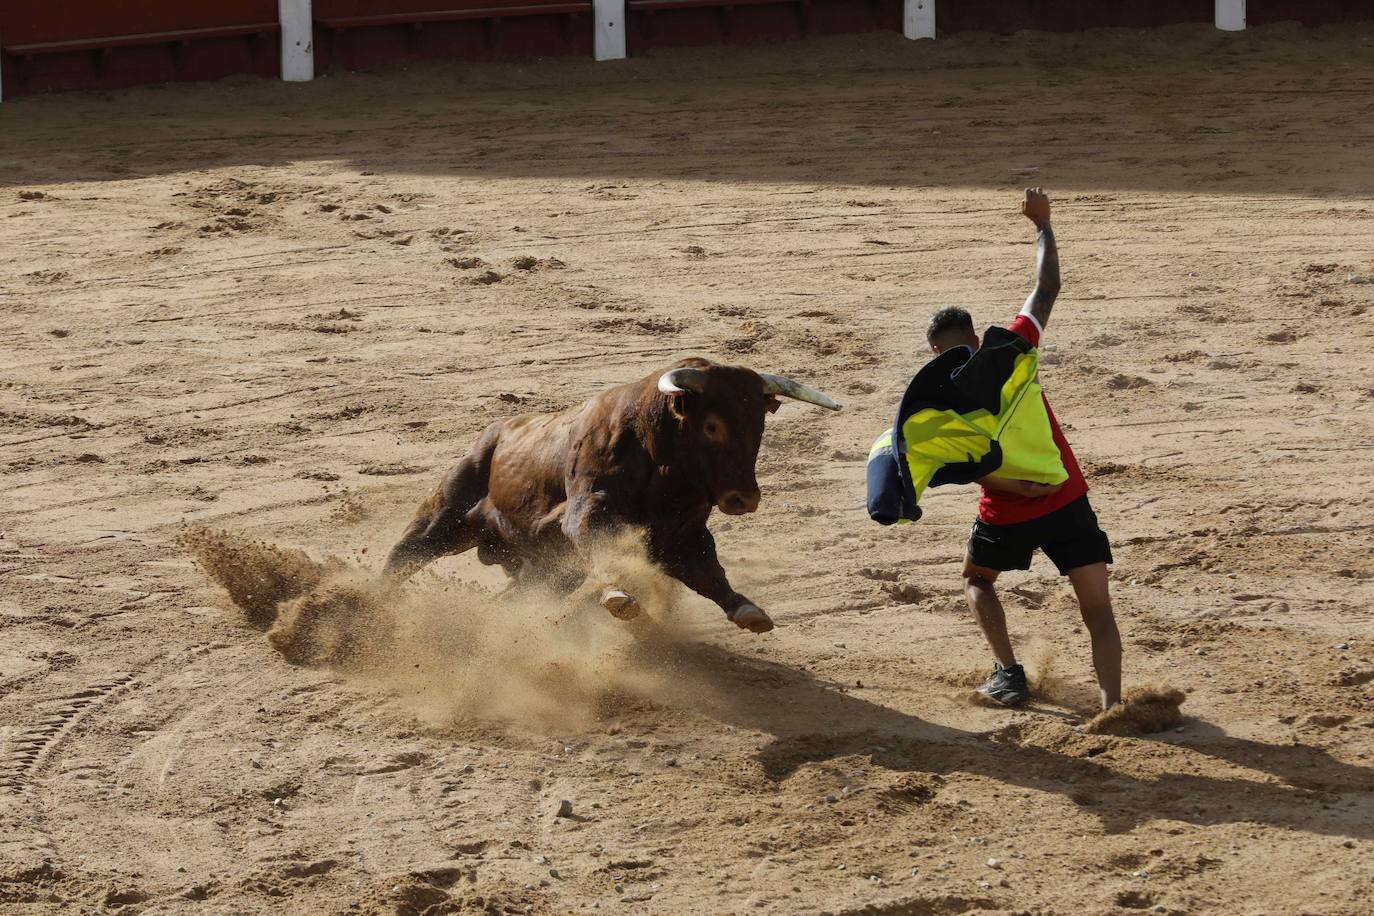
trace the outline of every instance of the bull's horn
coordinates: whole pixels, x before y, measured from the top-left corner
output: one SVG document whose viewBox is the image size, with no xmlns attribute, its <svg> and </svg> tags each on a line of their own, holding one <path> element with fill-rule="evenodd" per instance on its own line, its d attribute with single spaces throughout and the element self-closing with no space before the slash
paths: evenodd
<svg viewBox="0 0 1374 916">
<path fill-rule="evenodd" d="M 764 385 L 764 393 L 770 395 L 778 395 L 795 399 L 833 410 L 842 409 L 840 404 L 818 390 L 783 376 L 764 373 L 759 373 Z"/>
<path fill-rule="evenodd" d="M 670 370 L 664 373 L 659 379 L 657 385 L 659 391 L 666 395 L 676 395 L 691 391 L 700 393 L 705 390 L 706 380 L 705 374 L 702 370 L 684 367 Z"/>
</svg>

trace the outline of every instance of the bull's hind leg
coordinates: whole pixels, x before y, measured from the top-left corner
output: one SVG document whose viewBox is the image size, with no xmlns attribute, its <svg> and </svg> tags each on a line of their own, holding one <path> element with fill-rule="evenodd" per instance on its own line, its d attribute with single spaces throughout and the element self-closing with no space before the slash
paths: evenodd
<svg viewBox="0 0 1374 916">
<path fill-rule="evenodd" d="M 484 521 L 479 505 L 486 495 L 491 453 L 495 446 L 496 432 L 494 428 L 484 433 L 473 450 L 450 469 L 438 488 L 420 507 L 399 541 L 389 553 L 383 573 L 384 584 L 391 586 L 399 585 L 420 569 L 439 557 L 464 552 L 477 546 L 484 527 Z"/>
<path fill-rule="evenodd" d="M 383 574 L 386 585 L 398 585 L 439 557 L 464 552 L 476 546 L 481 532 L 481 520 L 472 518 L 469 513 L 442 503 L 441 493 L 436 492 L 420 509 L 388 556 Z"/>
</svg>

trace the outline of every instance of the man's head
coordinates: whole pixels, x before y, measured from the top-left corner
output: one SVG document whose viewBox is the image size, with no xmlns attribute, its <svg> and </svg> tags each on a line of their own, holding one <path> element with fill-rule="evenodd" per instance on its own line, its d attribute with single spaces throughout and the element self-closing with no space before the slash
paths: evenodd
<svg viewBox="0 0 1374 916">
<path fill-rule="evenodd" d="M 967 346 L 976 351 L 980 344 L 979 338 L 975 331 L 971 315 L 964 309 L 957 307 L 945 307 L 936 312 L 930 320 L 927 330 L 927 338 L 933 352 L 937 355 L 955 347 Z"/>
</svg>

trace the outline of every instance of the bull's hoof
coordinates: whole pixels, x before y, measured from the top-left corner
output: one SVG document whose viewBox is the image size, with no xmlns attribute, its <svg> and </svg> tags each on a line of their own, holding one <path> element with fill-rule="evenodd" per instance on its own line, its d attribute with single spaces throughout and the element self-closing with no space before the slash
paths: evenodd
<svg viewBox="0 0 1374 916">
<path fill-rule="evenodd" d="M 638 602 L 631 596 L 622 590 L 613 588 L 606 588 L 601 592 L 600 605 L 615 617 L 622 620 L 632 620 L 638 617 L 642 611 Z"/>
<path fill-rule="evenodd" d="M 771 631 L 774 627 L 773 621 L 763 610 L 750 603 L 744 603 L 727 616 L 737 626 L 755 633 L 765 633 Z"/>
</svg>

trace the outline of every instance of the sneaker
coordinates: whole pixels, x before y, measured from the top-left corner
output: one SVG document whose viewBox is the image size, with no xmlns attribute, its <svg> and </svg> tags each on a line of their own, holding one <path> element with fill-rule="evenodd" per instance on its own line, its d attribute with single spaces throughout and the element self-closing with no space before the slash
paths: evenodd
<svg viewBox="0 0 1374 916">
<path fill-rule="evenodd" d="M 1023 666 L 1019 664 L 1007 668 L 996 662 L 994 673 L 985 684 L 977 688 L 977 692 L 1001 705 L 1010 707 L 1019 705 L 1027 701 L 1031 696 Z"/>
</svg>

